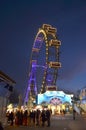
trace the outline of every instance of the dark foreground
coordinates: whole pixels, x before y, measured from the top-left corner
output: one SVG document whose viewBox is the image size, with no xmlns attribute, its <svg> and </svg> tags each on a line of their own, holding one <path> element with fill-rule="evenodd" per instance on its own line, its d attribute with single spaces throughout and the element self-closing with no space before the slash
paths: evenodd
<svg viewBox="0 0 86 130">
<path fill-rule="evenodd" d="M 15 130 L 44 130 L 42 129 L 47 130 L 86 130 L 86 116 L 84 116 L 76 115 L 78 116 L 74 119 L 76 120 L 73 120 L 72 115 L 67 115 L 63 116 L 52 116 L 51 121 L 51 125 L 52 126 L 48 127 L 45 125 L 44 127 L 40 126 L 39 127 L 35 126 L 29 127 L 31 126 L 5 126 L 4 130 L 12 130 L 10 129 Z"/>
</svg>

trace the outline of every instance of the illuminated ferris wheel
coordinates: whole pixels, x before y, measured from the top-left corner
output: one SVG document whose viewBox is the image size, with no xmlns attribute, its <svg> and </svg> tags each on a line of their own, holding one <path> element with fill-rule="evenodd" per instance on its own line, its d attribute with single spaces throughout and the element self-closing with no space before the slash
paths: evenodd
<svg viewBox="0 0 86 130">
<path fill-rule="evenodd" d="M 56 32 L 57 34 L 57 29 L 53 27 L 52 26 L 47 24 L 43 24 L 41 28 L 40 27 L 36 35 L 32 49 L 30 61 L 30 68 L 29 72 L 28 85 L 25 97 L 25 101 L 26 103 L 32 99 L 35 98 L 38 93 L 43 93 L 47 90 L 57 89 L 56 88 L 56 83 L 58 75 L 58 70 L 61 66 L 61 63 L 59 61 L 59 48 L 61 44 L 60 40 L 59 42 Z"/>
</svg>

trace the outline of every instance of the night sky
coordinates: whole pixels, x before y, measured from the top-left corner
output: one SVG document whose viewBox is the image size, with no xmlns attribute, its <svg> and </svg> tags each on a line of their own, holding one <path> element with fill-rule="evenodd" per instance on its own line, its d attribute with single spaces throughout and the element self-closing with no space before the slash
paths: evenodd
<svg viewBox="0 0 86 130">
<path fill-rule="evenodd" d="M 60 52 L 60 62 L 62 63 L 62 67 L 59 70 L 59 75 L 57 81 L 57 85 L 59 88 L 63 88 L 69 90 L 75 91 L 85 86 L 86 86 L 86 33 L 86 0 L 9 0 L 3 0 L 1 1 L 0 2 L 0 70 L 9 75 L 12 79 L 16 81 L 16 83 L 15 88 L 19 90 L 20 93 L 24 94 L 27 86 L 28 80 L 29 66 L 32 47 L 36 34 L 37 33 L 39 28 L 45 23 L 45 24 L 49 24 L 56 28 L 57 28 L 57 33 L 58 37 L 61 42 Z"/>
</svg>

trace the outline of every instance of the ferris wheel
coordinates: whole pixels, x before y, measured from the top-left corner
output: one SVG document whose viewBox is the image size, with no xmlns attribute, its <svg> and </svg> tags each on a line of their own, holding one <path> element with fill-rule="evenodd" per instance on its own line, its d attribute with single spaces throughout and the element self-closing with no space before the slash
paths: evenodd
<svg viewBox="0 0 86 130">
<path fill-rule="evenodd" d="M 51 90 L 56 89 L 56 83 L 58 75 L 58 70 L 61 66 L 61 63 L 59 61 L 59 48 L 61 44 L 62 43 L 58 40 L 57 33 L 57 29 L 53 27 L 52 26 L 47 24 L 43 24 L 41 28 L 40 27 L 36 35 L 32 48 L 31 56 L 30 61 L 30 67 L 29 71 L 28 86 L 26 92 L 25 98 L 25 102 L 28 102 L 28 100 L 35 98 L 38 93 L 43 93 L 47 90 Z"/>
</svg>

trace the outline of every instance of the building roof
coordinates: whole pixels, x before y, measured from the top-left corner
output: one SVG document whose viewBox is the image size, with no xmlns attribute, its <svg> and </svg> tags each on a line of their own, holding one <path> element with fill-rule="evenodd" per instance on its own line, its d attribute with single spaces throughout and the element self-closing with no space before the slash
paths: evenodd
<svg viewBox="0 0 86 130">
<path fill-rule="evenodd" d="M 3 82 L 14 85 L 15 83 L 16 85 L 16 82 L 6 74 L 0 70 L 0 82 Z"/>
</svg>

